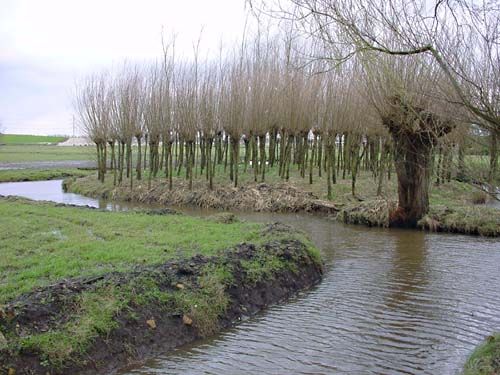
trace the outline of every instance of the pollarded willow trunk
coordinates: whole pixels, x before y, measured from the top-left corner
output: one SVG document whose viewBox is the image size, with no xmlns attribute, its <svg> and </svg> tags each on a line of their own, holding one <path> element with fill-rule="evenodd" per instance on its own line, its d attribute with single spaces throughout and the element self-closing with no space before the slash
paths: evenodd
<svg viewBox="0 0 500 375">
<path fill-rule="evenodd" d="M 239 136 L 232 136 L 231 139 L 231 147 L 232 145 L 231 155 L 232 157 L 231 170 L 233 174 L 234 187 L 238 187 L 238 175 L 239 153 Z"/>
<path fill-rule="evenodd" d="M 144 150 L 143 167 L 144 171 L 146 171 L 147 165 L 147 155 L 148 149 L 147 151 L 148 141 L 148 134 L 147 132 L 144 136 L 145 139 L 144 148 L 145 146 Z"/>
<path fill-rule="evenodd" d="M 265 151 L 266 145 L 266 135 L 259 135 L 260 160 L 260 164 L 261 182 L 265 181 L 266 161 L 266 149 Z"/>
<path fill-rule="evenodd" d="M 317 157 L 318 173 L 318 177 L 322 178 L 322 168 L 323 148 L 323 136 L 320 132 L 320 134 L 318 134 L 318 150 Z"/>
<path fill-rule="evenodd" d="M 327 191 L 327 200 L 331 200 L 333 196 L 332 193 L 332 182 L 331 175 L 332 167 L 333 167 L 331 162 L 332 160 L 331 156 L 332 152 L 331 137 L 327 136 L 325 141 L 325 153 L 327 157 L 326 158 L 325 163 L 326 169 Z"/>
<path fill-rule="evenodd" d="M 142 178 L 142 159 L 141 140 L 141 136 L 136 136 L 137 144 L 137 157 L 136 172 L 137 180 L 141 180 Z"/>
<path fill-rule="evenodd" d="M 208 145 L 207 143 L 206 154 L 206 158 L 207 164 L 206 169 L 207 177 L 209 184 L 209 189 L 213 191 L 213 176 L 212 159 L 212 155 L 213 139 L 214 138 L 210 137 L 207 139 Z"/>
<path fill-rule="evenodd" d="M 184 140 L 179 137 L 178 140 L 178 146 L 177 163 L 177 176 L 179 177 L 181 173 L 182 166 L 184 162 Z"/>
<path fill-rule="evenodd" d="M 111 149 L 111 154 L 110 167 L 113 171 L 113 185 L 116 186 L 117 180 L 117 170 L 115 148 L 115 141 L 113 140 L 109 140 L 108 143 Z"/>
<path fill-rule="evenodd" d="M 119 145 L 119 153 L 118 157 L 119 163 L 119 176 L 118 183 L 121 184 L 123 179 L 123 174 L 125 165 L 125 143 L 124 141 L 120 141 L 118 147 Z"/>
<path fill-rule="evenodd" d="M 459 143 L 458 148 L 458 163 L 457 176 L 457 180 L 460 181 L 464 182 L 466 181 L 465 160 L 465 140 L 461 140 Z"/>
<path fill-rule="evenodd" d="M 102 158 L 101 153 L 100 143 L 97 141 L 95 141 L 97 153 L 97 162 L 98 180 L 102 182 L 102 178 L 101 173 L 102 175 L 101 164 L 102 164 L 101 159 Z"/>
<path fill-rule="evenodd" d="M 432 169 L 431 165 L 433 149 L 440 139 L 454 128 L 450 121 L 445 121 L 436 115 L 418 107 L 411 106 L 398 97 L 394 97 L 393 107 L 394 111 L 388 116 L 382 119 L 383 123 L 388 129 L 393 141 L 394 162 L 398 183 L 398 208 L 390 214 L 389 225 L 399 227 L 416 227 L 417 223 L 429 210 L 429 189 Z"/>
<path fill-rule="evenodd" d="M 309 160 L 309 184 L 313 184 L 313 170 L 314 164 L 317 148 L 317 138 L 318 138 L 316 133 L 313 133 L 313 142 L 311 152 L 311 156 Z"/>
<path fill-rule="evenodd" d="M 249 136 L 245 136 L 243 140 L 244 142 L 245 151 L 244 158 L 244 173 L 246 173 L 250 157 L 250 141 L 248 137 Z"/>
<path fill-rule="evenodd" d="M 251 153 L 252 161 L 252 165 L 254 176 L 254 182 L 257 182 L 259 173 L 258 151 L 258 137 L 255 135 L 251 135 L 251 146 L 252 150 Z"/>
<path fill-rule="evenodd" d="M 380 153 L 380 158 L 378 170 L 377 195 L 378 196 L 382 195 L 385 172 L 387 164 L 387 161 L 390 156 L 390 147 L 388 144 L 388 140 L 381 138 Z"/>
<path fill-rule="evenodd" d="M 429 189 L 431 170 L 431 160 L 432 144 L 410 135 L 393 134 L 394 148 L 394 158 L 395 166 L 398 182 L 398 209 L 391 215 L 390 222 L 390 226 L 407 227 L 415 227 L 417 223 L 429 210 Z"/>
<path fill-rule="evenodd" d="M 277 129 L 273 127 L 270 132 L 269 135 L 269 142 L 270 140 L 269 147 L 269 163 L 271 168 L 275 167 L 274 166 L 275 160 L 275 152 L 277 141 L 276 143 L 277 137 Z"/>
</svg>

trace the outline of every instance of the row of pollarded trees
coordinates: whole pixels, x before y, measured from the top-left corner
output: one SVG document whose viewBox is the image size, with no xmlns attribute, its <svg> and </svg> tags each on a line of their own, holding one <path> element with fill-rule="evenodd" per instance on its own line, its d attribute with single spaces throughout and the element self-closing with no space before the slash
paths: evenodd
<svg viewBox="0 0 500 375">
<path fill-rule="evenodd" d="M 470 122 L 475 123 L 489 133 L 491 138 L 489 184 L 494 195 L 494 183 L 498 169 L 498 139 L 500 135 L 500 31 L 500 8 L 496 2 L 480 2 L 472 0 L 445 1 L 403 0 L 247 0 L 253 10 L 291 23 L 297 33 L 323 46 L 325 52 L 315 56 L 335 64 L 341 64 L 355 57 L 370 55 L 378 61 L 392 60 L 390 64 L 411 68 L 415 58 L 427 61 L 443 78 L 439 81 L 450 87 L 444 89 L 445 93 L 439 92 L 441 99 L 446 101 Z M 415 87 L 401 87 L 405 95 L 390 91 L 385 94 L 384 100 L 392 103 L 396 110 L 387 112 L 383 117 L 383 122 L 395 145 L 395 161 L 399 184 L 399 208 L 393 215 L 394 223 L 406 223 L 411 225 L 428 210 L 429 151 L 455 126 L 448 121 L 449 116 L 437 116 L 432 97 L 425 100 L 426 88 L 421 86 L 420 95 L 413 96 Z M 401 71 L 397 69 L 391 75 L 397 77 Z M 421 76 L 416 76 L 414 81 L 419 81 Z"/>
<path fill-rule="evenodd" d="M 413 225 L 428 210 L 428 191 L 431 157 L 440 140 L 462 123 L 458 110 L 452 110 L 453 95 L 441 72 L 427 57 L 417 55 L 404 63 L 367 53 L 337 69 L 319 74 L 326 67 L 320 60 L 301 68 L 307 47 L 293 45 L 290 38 L 267 38 L 265 42 L 259 36 L 215 61 L 200 61 L 197 52 L 193 61 L 176 61 L 172 52 L 165 48 L 162 62 L 145 67 L 127 67 L 117 74 L 92 75 L 79 87 L 76 103 L 81 122 L 87 134 L 96 144 L 100 181 L 104 180 L 109 165 L 115 184 L 121 184 L 126 176 L 132 187 L 134 179 L 142 179 L 144 169 L 149 181 L 162 171 L 173 189 L 173 175 L 184 173 L 190 188 L 197 173 L 205 177 L 209 187 L 213 189 L 213 177 L 217 170 L 226 171 L 236 187 L 240 173 L 253 173 L 254 181 L 264 181 L 267 169 L 277 166 L 279 176 L 288 181 L 291 168 L 297 168 L 301 176 L 313 183 L 314 176 L 326 175 L 329 198 L 338 173 L 351 178 L 353 196 L 356 188 L 356 178 L 361 168 L 371 170 L 381 190 L 384 176 L 389 172 L 393 153 L 395 169 L 398 175 L 400 210 L 393 215 L 395 223 Z M 419 197 L 417 205 L 413 199 Z"/>
</svg>

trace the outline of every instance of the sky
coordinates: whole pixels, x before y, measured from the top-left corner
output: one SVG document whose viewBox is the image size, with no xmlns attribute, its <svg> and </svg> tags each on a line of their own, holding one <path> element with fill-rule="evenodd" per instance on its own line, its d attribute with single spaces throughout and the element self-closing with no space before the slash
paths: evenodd
<svg viewBox="0 0 500 375">
<path fill-rule="evenodd" d="M 189 58 L 202 30 L 202 47 L 205 53 L 217 50 L 221 43 L 231 44 L 242 34 L 247 16 L 245 0 L 44 0 L 0 0 L 0 121 L 2 132 L 16 134 L 73 135 L 73 101 L 76 83 L 88 74 L 122 65 L 124 61 L 133 62 L 148 62 L 160 57 L 162 52 L 161 39 L 162 32 L 167 36 L 174 32 L 177 36 L 176 43 L 176 52 Z M 74 133 L 79 134 L 78 125 Z"/>
</svg>

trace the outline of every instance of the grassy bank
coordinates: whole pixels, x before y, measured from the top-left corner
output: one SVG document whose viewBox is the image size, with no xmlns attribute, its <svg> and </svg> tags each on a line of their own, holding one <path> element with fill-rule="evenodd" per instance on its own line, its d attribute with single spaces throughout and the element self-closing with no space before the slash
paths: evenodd
<svg viewBox="0 0 500 375">
<path fill-rule="evenodd" d="M 55 168 L 53 169 L 22 169 L 4 170 L 0 170 L 0 183 L 5 182 L 37 181 L 59 179 L 70 177 L 84 177 L 95 173 L 95 171 L 76 168 Z"/>
<path fill-rule="evenodd" d="M 463 375 L 491 375 L 500 374 L 500 334 L 495 334 L 497 335 L 490 336 L 474 351 L 468 359 L 465 365 Z"/>
<path fill-rule="evenodd" d="M 63 141 L 68 138 L 61 136 L 45 136 L 29 135 L 7 134 L 2 134 L 0 137 L 0 144 L 15 145 L 24 145 L 55 144 Z"/>
<path fill-rule="evenodd" d="M 95 210 L 61 207 L 19 199 L 0 199 L 0 237 L 2 244 L 2 261 L 0 265 L 0 305 L 36 287 L 47 285 L 63 278 L 81 276 L 93 276 L 112 271 L 125 271 L 139 264 L 152 264 L 178 257 L 189 257 L 196 254 L 211 255 L 218 250 L 235 245 L 240 242 L 259 240 L 259 225 L 245 223 L 237 223 L 222 225 L 213 222 L 192 217 L 172 215 L 152 217 L 146 214 L 103 212 Z"/>
<path fill-rule="evenodd" d="M 0 145 L 0 163 L 8 164 L 9 163 L 31 162 L 52 161 L 90 161 L 95 160 L 95 152 L 94 147 L 87 146 L 75 147 L 67 147 L 48 145 L 43 145 L 33 144 L 29 145 L 19 144 Z"/>
<path fill-rule="evenodd" d="M 434 205 L 430 207 L 430 212 L 417 223 L 418 228 L 435 232 L 444 232 L 477 235 L 492 237 L 496 237 L 500 236 L 500 209 L 481 206 L 463 205 L 452 204 L 448 206 L 444 205 Z M 342 222 L 353 224 L 360 224 L 372 227 L 389 227 L 389 213 L 393 211 L 396 207 L 396 202 L 378 199 L 348 205 L 341 210 L 338 217 Z"/>
<path fill-rule="evenodd" d="M 113 179 L 110 174 L 104 184 L 97 181 L 94 175 L 79 179 L 69 179 L 64 183 L 68 191 L 88 196 L 149 203 L 155 202 L 177 205 L 190 205 L 228 210 L 229 209 L 290 212 L 299 211 L 319 211 L 329 213 L 335 213 L 341 210 L 340 219 L 347 223 L 375 226 L 389 226 L 389 212 L 395 208 L 396 194 L 395 177 L 386 183 L 383 196 L 378 197 L 376 193 L 376 185 L 370 175 L 364 173 L 359 177 L 357 187 L 358 195 L 354 198 L 350 192 L 350 179 L 340 179 L 333 186 L 333 201 L 326 201 L 326 187 L 320 178 L 312 185 L 298 175 L 293 174 L 288 183 L 284 183 L 275 173 L 275 169 L 271 169 L 264 184 L 256 183 L 247 175 L 241 178 L 239 188 L 234 188 L 226 180 L 216 180 L 213 191 L 208 189 L 206 181 L 202 178 L 196 178 L 190 191 L 186 181 L 182 176 L 174 178 L 172 192 L 168 188 L 168 184 L 164 177 L 153 179 L 150 188 L 146 179 L 134 182 L 131 190 L 129 180 L 125 180 L 120 186 L 113 186 Z M 429 230 L 493 236 L 500 236 L 500 210 L 483 205 L 473 204 L 480 190 L 470 184 L 452 180 L 444 184 L 432 186 L 430 193 L 431 213 L 420 222 L 420 227 Z"/>
<path fill-rule="evenodd" d="M 339 175 L 336 182 L 332 186 L 332 201 L 339 206 L 355 202 L 377 199 L 377 183 L 370 172 L 361 171 L 357 179 L 356 188 L 356 198 L 351 195 L 351 180 L 348 175 L 344 180 Z M 479 189 L 470 184 L 453 180 L 439 185 L 432 184 L 430 192 L 430 205 L 472 206 Z M 327 200 L 327 182 L 324 174 L 320 177 L 315 175 L 311 185 L 307 175 L 304 179 L 295 168 L 290 171 L 290 177 L 288 182 L 280 178 L 278 174 L 278 167 L 268 167 L 264 183 L 274 186 L 285 184 L 304 192 L 311 193 L 316 199 Z M 391 179 L 383 183 L 382 197 L 395 200 L 397 196 L 397 181 L 396 176 L 392 175 Z M 232 187 L 232 182 L 223 174 L 224 167 L 217 165 L 214 180 L 214 189 Z M 243 187 L 257 184 L 261 181 L 259 176 L 258 183 L 254 181 L 253 172 L 250 170 L 245 173 L 240 172 L 238 178 L 239 186 Z M 199 171 L 193 182 L 193 192 L 207 188 L 208 183 L 204 175 L 200 176 Z M 187 185 L 185 175 L 173 176 L 173 189 L 183 188 Z M 113 172 L 108 172 L 103 188 L 109 190 L 113 189 Z M 81 181 L 81 189 L 92 191 L 95 187 L 94 181 Z M 166 179 L 161 172 L 153 181 L 154 186 L 165 185 Z M 134 180 L 135 187 L 142 188 L 147 184 L 148 172 L 146 171 L 141 182 Z M 121 185 L 125 188 L 129 187 L 129 180 L 125 179 Z M 243 169 L 242 164 L 238 168 Z"/>
<path fill-rule="evenodd" d="M 0 238 L 3 245 L 0 275 L 0 372 L 14 369 L 20 374 L 76 374 L 90 366 L 95 373 L 105 373 L 132 360 L 140 359 L 155 349 L 166 350 L 215 332 L 241 316 L 255 312 L 317 282 L 321 272 L 321 263 L 318 251 L 303 237 L 284 226 L 244 223 L 232 220 L 230 224 L 220 224 L 216 218 L 208 220 L 180 215 L 151 215 L 147 212 L 118 213 L 38 203 L 22 199 L 4 198 L 0 200 Z M 141 351 L 135 352 L 133 346 L 141 346 Z"/>
</svg>

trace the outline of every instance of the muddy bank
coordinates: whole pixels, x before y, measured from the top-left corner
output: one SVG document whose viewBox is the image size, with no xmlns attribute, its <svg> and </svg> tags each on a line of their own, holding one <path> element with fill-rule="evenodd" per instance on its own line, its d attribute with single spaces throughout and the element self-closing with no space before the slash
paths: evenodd
<svg viewBox="0 0 500 375">
<path fill-rule="evenodd" d="M 93 175 L 85 178 L 70 178 L 65 180 L 63 184 L 65 191 L 80 194 L 91 197 L 125 201 L 131 201 L 148 204 L 155 204 L 181 206 L 191 206 L 224 210 L 234 210 L 264 212 L 319 212 L 327 214 L 336 214 L 340 209 L 331 202 L 321 200 L 311 192 L 305 192 L 288 184 L 282 183 L 273 185 L 265 183 L 255 183 L 235 188 L 231 186 L 215 186 L 213 190 L 209 190 L 204 183 L 196 183 L 192 191 L 188 189 L 187 182 L 176 181 L 176 185 L 173 190 L 169 190 L 167 181 L 153 181 L 149 189 L 147 181 L 135 181 L 132 191 L 127 184 L 115 187 L 112 184 L 112 177 L 108 177 L 108 181 L 104 184 L 99 183 Z"/>
<path fill-rule="evenodd" d="M 290 227 L 279 224 L 265 226 L 261 237 L 267 239 L 260 244 L 241 244 L 212 257 L 196 256 L 189 259 L 171 261 L 157 266 L 139 266 L 133 271 L 125 273 L 110 273 L 94 278 L 65 280 L 22 296 L 2 307 L 0 311 L 0 373 L 15 370 L 15 374 L 107 374 L 131 364 L 211 334 L 288 297 L 319 282 L 322 274 L 321 262 L 315 249 L 292 233 Z M 73 341 L 73 335 L 80 335 L 84 340 Z"/>
<path fill-rule="evenodd" d="M 500 236 L 500 210 L 488 207 L 457 207 L 435 206 L 430 208 L 430 212 L 418 222 L 417 228 L 434 232 L 443 232 L 474 235 L 479 235 L 489 237 L 496 237 Z M 338 219 L 343 222 L 349 224 L 360 224 L 372 227 L 389 227 L 389 214 L 395 210 L 397 206 L 397 202 L 380 199 L 360 203 L 347 206 L 342 209 L 338 215 Z"/>
</svg>

